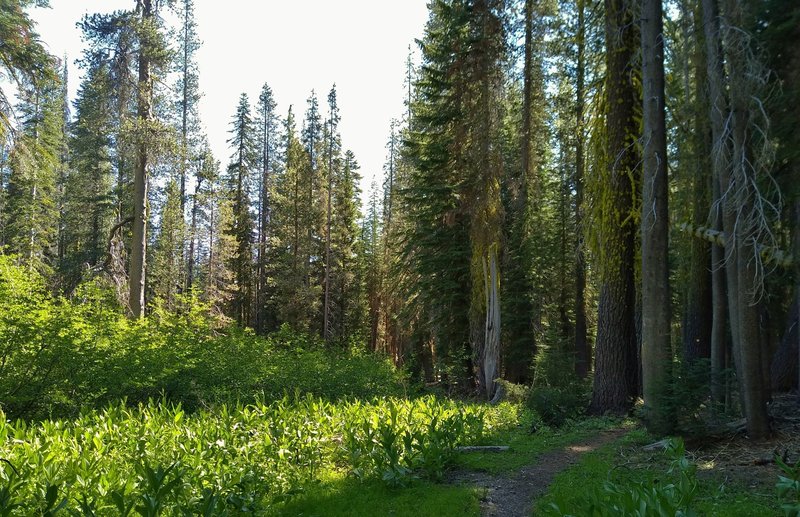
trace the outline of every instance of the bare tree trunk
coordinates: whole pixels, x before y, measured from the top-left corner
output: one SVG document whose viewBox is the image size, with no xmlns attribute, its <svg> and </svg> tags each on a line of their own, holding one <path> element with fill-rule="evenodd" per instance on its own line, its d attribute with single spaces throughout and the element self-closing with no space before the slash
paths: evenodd
<svg viewBox="0 0 800 517">
<path fill-rule="evenodd" d="M 146 270 L 147 236 L 147 196 L 148 180 L 147 176 L 148 158 L 148 146 L 146 142 L 146 136 L 140 135 L 140 141 L 137 146 L 136 167 L 134 171 L 134 215 L 131 262 L 130 267 L 130 294 L 129 301 L 132 315 L 137 318 L 143 316 L 145 304 Z M 140 49 L 138 61 L 138 103 L 137 114 L 138 120 L 143 132 L 152 116 L 151 108 L 152 86 L 150 64 L 150 57 L 146 49 L 147 45 L 140 41 Z M 148 24 L 153 19 L 152 0 L 137 0 L 137 7 L 140 12 L 143 23 Z"/>
<path fill-rule="evenodd" d="M 188 1 L 184 0 L 183 40 L 182 73 L 183 78 L 182 82 L 181 123 L 181 148 L 180 197 L 181 214 L 183 218 L 185 213 L 186 191 L 186 178 L 188 166 L 188 135 L 189 89 L 188 85 L 189 65 L 189 17 L 190 13 L 189 8 Z"/>
<path fill-rule="evenodd" d="M 189 247 L 188 258 L 187 285 L 190 291 L 192 289 L 194 280 L 195 252 L 195 242 L 197 238 L 197 223 L 198 205 L 197 200 L 201 187 L 203 179 L 201 175 L 198 174 L 198 178 L 195 189 L 194 195 L 192 199 L 191 222 L 191 226 Z"/>
<path fill-rule="evenodd" d="M 495 250 L 491 249 L 488 254 L 488 261 L 485 257 L 483 261 L 486 314 L 485 327 L 485 332 L 482 361 L 482 375 L 488 401 L 493 398 L 496 388 L 496 380 L 499 376 L 500 342 L 501 319 L 499 289 L 499 279 L 496 254 Z"/>
<path fill-rule="evenodd" d="M 691 253 L 688 290 L 682 326 L 683 358 L 689 365 L 698 359 L 712 358 L 712 330 L 714 313 L 711 244 L 695 238 L 691 243 Z M 694 165 L 692 203 L 693 224 L 704 225 L 708 218 L 712 186 L 711 143 L 711 135 L 708 117 L 708 106 L 706 90 L 707 75 L 702 33 L 702 17 L 698 7 L 693 17 L 694 34 L 697 41 L 693 54 L 695 73 L 695 101 L 692 107 L 694 112 Z M 692 14 L 688 5 L 685 9 L 686 17 Z"/>
<path fill-rule="evenodd" d="M 641 234 L 642 276 L 642 382 L 644 401 L 650 412 L 647 419 L 651 429 L 661 433 L 669 432 L 671 421 L 664 396 L 668 389 L 671 375 L 671 353 L 670 330 L 671 321 L 668 249 L 669 228 L 668 215 L 668 185 L 665 120 L 662 9 L 661 0 L 643 0 L 641 26 L 642 48 L 643 119 L 644 131 Z"/>
<path fill-rule="evenodd" d="M 584 249 L 583 228 L 584 181 L 583 177 L 585 165 L 584 150 L 584 121 L 585 87 L 584 83 L 585 71 L 585 0 L 577 0 L 578 22 L 577 46 L 576 119 L 576 134 L 575 197 L 576 246 L 575 283 L 575 372 L 581 378 L 585 378 L 588 374 L 590 367 L 590 353 L 587 332 L 586 305 L 585 297 L 586 283 L 586 270 Z"/>
</svg>

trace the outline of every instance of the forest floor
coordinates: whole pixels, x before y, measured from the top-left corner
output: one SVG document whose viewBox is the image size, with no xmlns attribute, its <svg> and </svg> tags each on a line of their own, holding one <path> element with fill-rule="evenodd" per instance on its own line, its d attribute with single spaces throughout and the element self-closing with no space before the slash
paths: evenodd
<svg viewBox="0 0 800 517">
<path fill-rule="evenodd" d="M 663 452 L 663 446 L 653 446 L 653 438 L 642 429 L 616 425 L 611 427 L 608 422 L 592 432 L 567 432 L 561 439 L 549 440 L 548 448 L 526 451 L 521 440 L 539 440 L 534 434 L 523 438 L 521 433 L 514 438 L 510 450 L 503 452 L 468 453 L 469 458 L 448 474 L 446 482 L 452 486 L 471 487 L 478 493 L 481 517 L 509 517 L 552 514 L 552 504 L 574 501 L 600 487 L 605 480 L 633 483 L 666 478 L 671 465 Z M 701 440 L 688 440 L 686 456 L 697 468 L 698 487 L 695 492 L 695 507 L 700 515 L 764 516 L 781 514 L 775 486 L 781 471 L 775 460 L 776 455 L 792 466 L 800 461 L 800 399 L 795 395 L 782 395 L 774 398 L 770 406 L 773 434 L 769 440 L 757 442 L 748 439 L 743 430 Z"/>
<path fill-rule="evenodd" d="M 800 397 L 795 394 L 780 394 L 773 396 L 769 410 L 771 419 L 772 435 L 768 440 L 754 442 L 747 437 L 743 430 L 730 436 L 689 444 L 688 457 L 698 466 L 698 477 L 700 481 L 721 481 L 725 485 L 742 487 L 755 494 L 775 494 L 775 482 L 782 472 L 775 460 L 776 456 L 780 457 L 784 463 L 791 465 L 800 464 Z"/>
<path fill-rule="evenodd" d="M 298 517 L 350 517 L 354 516 L 433 517 L 456 516 L 509 517 L 537 515 L 580 515 L 587 498 L 603 494 L 605 484 L 610 481 L 618 486 L 651 489 L 675 483 L 675 473 L 671 471 L 672 461 L 653 437 L 633 420 L 591 418 L 573 422 L 561 429 L 541 428 L 532 433 L 530 422 L 522 421 L 514 428 L 501 431 L 488 438 L 485 445 L 508 446 L 508 450 L 499 452 L 473 451 L 459 453 L 453 466 L 440 482 L 416 479 L 401 487 L 389 488 L 381 480 L 360 481 L 337 471 L 276 510 L 276 515 Z M 744 517 L 783 515 L 775 486 L 781 472 L 774 460 L 776 453 L 792 464 L 800 460 L 800 410 L 796 395 L 772 402 L 774 435 L 769 441 L 753 442 L 742 433 L 687 443 L 685 456 L 696 468 L 697 485 L 692 491 L 691 507 L 698 515 Z"/>
<path fill-rule="evenodd" d="M 593 436 L 583 438 L 568 445 L 542 454 L 535 462 L 506 473 L 492 473 L 484 471 L 459 469 L 450 472 L 447 478 L 447 483 L 467 485 L 477 487 L 480 494 L 481 515 L 485 517 L 514 517 L 531 515 L 535 499 L 543 495 L 553 481 L 556 475 L 578 462 L 582 455 L 618 439 L 626 433 L 627 429 L 615 429 L 607 431 L 603 431 Z M 513 454 L 512 450 L 504 452 L 488 452 L 483 454 Z"/>
</svg>

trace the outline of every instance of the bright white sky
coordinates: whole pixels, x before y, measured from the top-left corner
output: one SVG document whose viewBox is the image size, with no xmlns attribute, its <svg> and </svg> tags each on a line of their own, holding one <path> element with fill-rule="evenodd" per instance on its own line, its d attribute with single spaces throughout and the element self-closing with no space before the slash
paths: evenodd
<svg viewBox="0 0 800 517">
<path fill-rule="evenodd" d="M 195 0 L 198 33 L 203 44 L 197 55 L 200 72 L 200 88 L 204 95 L 200 103 L 201 117 L 216 157 L 225 165 L 231 153 L 226 143 L 229 124 L 241 93 L 246 91 L 254 105 L 263 82 L 267 82 L 272 89 L 282 118 L 292 103 L 300 126 L 310 91 L 315 88 L 324 116 L 328 90 L 336 82 L 340 110 L 343 145 L 355 153 L 365 180 L 362 188 L 366 191 L 372 178 L 379 175 L 385 159 L 390 120 L 402 116 L 403 110 L 405 64 L 409 43 L 415 51 L 414 38 L 421 37 L 427 16 L 425 0 Z M 60 57 L 67 53 L 70 63 L 70 89 L 74 98 L 81 76 L 73 61 L 81 55 L 82 43 L 76 24 L 83 14 L 133 8 L 135 0 L 50 0 L 51 9 L 33 9 L 32 16 L 38 23 L 38 31 L 51 53 Z"/>
</svg>

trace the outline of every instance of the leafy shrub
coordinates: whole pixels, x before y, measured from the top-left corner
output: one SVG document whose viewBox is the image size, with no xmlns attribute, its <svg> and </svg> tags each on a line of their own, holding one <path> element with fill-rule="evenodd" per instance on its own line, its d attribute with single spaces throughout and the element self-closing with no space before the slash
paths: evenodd
<svg viewBox="0 0 800 517">
<path fill-rule="evenodd" d="M 523 384 L 516 384 L 503 379 L 497 379 L 496 381 L 503 393 L 503 399 L 511 403 L 524 403 L 530 395 L 530 387 Z"/>
<path fill-rule="evenodd" d="M 60 510 L 79 515 L 217 515 L 247 513 L 264 514 L 271 505 L 297 493 L 318 478 L 321 470 L 340 466 L 363 477 L 382 477 L 390 484 L 397 484 L 417 472 L 434 478 L 439 475 L 452 457 L 455 445 L 477 439 L 482 431 L 481 410 L 429 397 L 417 400 L 377 399 L 371 402 L 330 402 L 307 396 L 251 405 L 219 406 L 213 411 L 200 410 L 188 415 L 180 406 L 150 403 L 133 408 L 120 404 L 85 413 L 73 421 L 47 420 L 33 426 L 22 421 L 10 423 L 0 414 L 0 515 L 51 515 Z"/>
<path fill-rule="evenodd" d="M 51 297 L 36 272 L 15 266 L 10 258 L 0 255 L 0 402 L 6 414 L 16 417 L 38 419 L 54 416 L 76 416 L 82 407 L 97 407 L 125 398 L 132 405 L 163 397 L 191 411 L 220 402 L 254 401 L 257 396 L 270 401 L 298 391 L 333 400 L 349 396 L 364 397 L 402 394 L 403 376 L 385 358 L 357 352 L 324 350 L 310 337 L 285 327 L 266 339 L 233 325 L 221 326 L 204 305 L 190 298 L 183 299 L 180 313 L 172 313 L 156 307 L 148 317 L 140 320 L 129 320 L 109 302 L 110 294 L 99 283 L 81 286 L 74 301 Z"/>
<path fill-rule="evenodd" d="M 587 389 L 581 384 L 575 383 L 564 387 L 546 386 L 532 388 L 528 396 L 527 405 L 537 413 L 545 424 L 555 427 L 561 427 L 569 420 L 578 418 L 584 414 L 589 401 Z"/>
<path fill-rule="evenodd" d="M 793 465 L 787 464 L 780 456 L 776 454 L 775 459 L 776 463 L 782 471 L 783 475 L 779 475 L 779 479 L 776 485 L 778 496 L 782 503 L 781 507 L 786 517 L 796 517 L 800 516 L 800 459 Z"/>
<path fill-rule="evenodd" d="M 483 411 L 450 402 L 440 402 L 431 396 L 413 400 L 391 399 L 366 406 L 356 403 L 349 407 L 342 434 L 342 449 L 351 467 L 350 474 L 360 478 L 378 475 L 390 485 L 401 485 L 407 481 L 411 473 L 418 472 L 431 479 L 440 479 L 453 458 L 457 444 L 478 440 L 483 433 Z"/>
</svg>

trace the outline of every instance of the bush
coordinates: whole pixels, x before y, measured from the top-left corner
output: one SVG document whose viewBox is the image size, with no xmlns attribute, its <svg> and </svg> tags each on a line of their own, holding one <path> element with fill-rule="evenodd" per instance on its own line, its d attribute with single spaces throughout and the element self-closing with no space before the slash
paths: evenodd
<svg viewBox="0 0 800 517">
<path fill-rule="evenodd" d="M 189 411 L 220 402 L 253 401 L 257 398 L 274 400 L 297 391 L 332 400 L 348 397 L 366 397 L 402 394 L 404 378 L 386 358 L 362 353 L 325 350 L 310 337 L 285 327 L 266 339 L 234 325 L 220 326 L 206 306 L 191 298 L 183 299 L 180 313 L 172 313 L 156 307 L 149 316 L 140 320 L 129 320 L 109 302 L 112 295 L 101 285 L 94 283 L 81 286 L 74 300 L 52 297 L 47 291 L 40 277 L 27 269 L 15 266 L 9 257 L 0 256 L 0 403 L 7 414 L 15 418 L 40 419 L 50 416 L 76 416 L 82 407 L 98 407 L 124 398 L 132 405 L 160 398 L 179 403 Z"/>
<path fill-rule="evenodd" d="M 563 387 L 545 386 L 531 389 L 527 401 L 527 406 L 535 411 L 545 424 L 554 427 L 560 427 L 570 420 L 576 419 L 584 415 L 589 402 L 588 393 L 584 385 L 579 383 L 575 383 Z"/>
<path fill-rule="evenodd" d="M 781 502 L 781 507 L 786 517 L 796 517 L 800 516 L 800 459 L 793 465 L 786 463 L 777 453 L 774 460 L 782 472 L 776 484 L 779 498 Z"/>
</svg>

